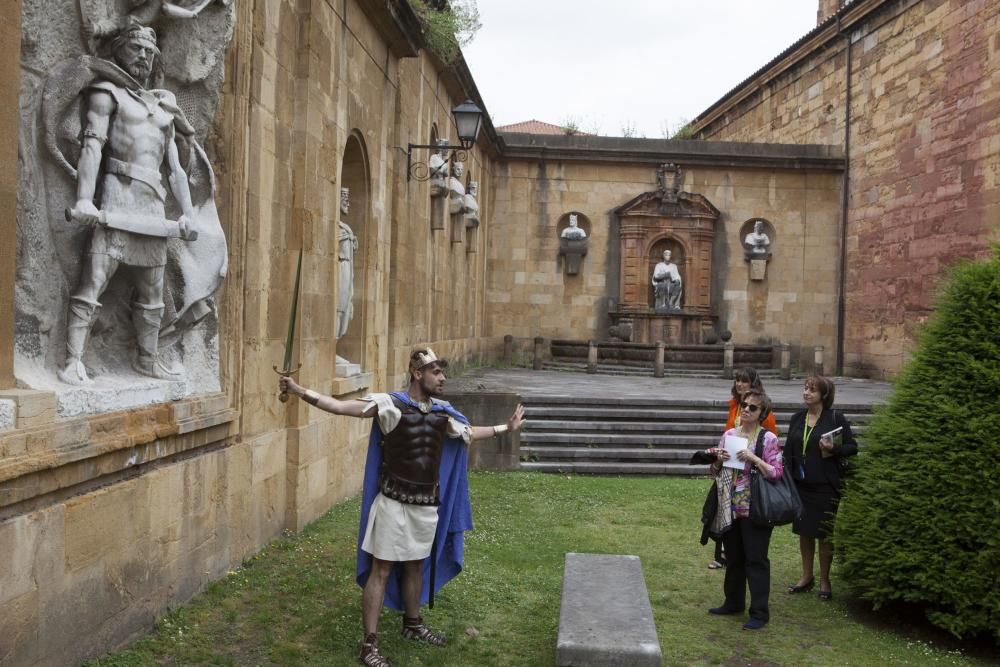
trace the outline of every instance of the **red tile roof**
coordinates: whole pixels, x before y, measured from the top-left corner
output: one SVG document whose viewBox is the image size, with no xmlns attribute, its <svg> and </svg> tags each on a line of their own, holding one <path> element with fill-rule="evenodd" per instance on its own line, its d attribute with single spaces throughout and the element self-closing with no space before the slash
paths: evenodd
<svg viewBox="0 0 1000 667">
<path fill-rule="evenodd" d="M 506 132 L 535 134 L 544 135 L 564 135 L 569 133 L 561 126 L 552 124 L 532 119 L 527 121 L 496 127 L 496 131 L 500 133 Z M 594 136 L 589 133 L 583 132 L 578 130 L 572 134 L 588 136 Z"/>
</svg>

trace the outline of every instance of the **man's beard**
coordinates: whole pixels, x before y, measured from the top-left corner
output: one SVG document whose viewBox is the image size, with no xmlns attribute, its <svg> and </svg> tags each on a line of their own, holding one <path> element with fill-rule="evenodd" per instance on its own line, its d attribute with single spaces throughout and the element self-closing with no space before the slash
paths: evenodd
<svg viewBox="0 0 1000 667">
<path fill-rule="evenodd" d="M 426 395 L 431 396 L 439 396 L 443 395 L 443 385 L 432 384 L 421 381 L 420 384 L 422 390 Z"/>
<path fill-rule="evenodd" d="M 145 87 L 152 72 L 152 64 L 136 59 L 129 63 L 120 64 L 127 73 Z"/>
</svg>

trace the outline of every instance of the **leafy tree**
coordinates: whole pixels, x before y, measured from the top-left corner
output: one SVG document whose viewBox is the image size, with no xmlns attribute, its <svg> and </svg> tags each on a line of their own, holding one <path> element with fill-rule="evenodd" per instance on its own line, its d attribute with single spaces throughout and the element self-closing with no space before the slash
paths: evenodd
<svg viewBox="0 0 1000 667">
<path fill-rule="evenodd" d="M 891 602 L 911 603 L 921 608 L 931 622 L 959 637 L 988 633 L 1000 641 L 1000 586 L 997 572 L 1000 561 L 1000 245 L 989 260 L 956 267 L 920 337 L 913 358 L 902 371 L 887 405 L 877 413 L 864 435 L 864 445 L 837 517 L 836 541 L 842 574 L 850 586 L 877 608 Z"/>
<path fill-rule="evenodd" d="M 481 26 L 476 0 L 413 0 L 409 1 L 422 26 L 424 39 L 428 48 L 445 63 L 452 63 L 460 53 L 460 49 L 470 43 Z"/>
</svg>

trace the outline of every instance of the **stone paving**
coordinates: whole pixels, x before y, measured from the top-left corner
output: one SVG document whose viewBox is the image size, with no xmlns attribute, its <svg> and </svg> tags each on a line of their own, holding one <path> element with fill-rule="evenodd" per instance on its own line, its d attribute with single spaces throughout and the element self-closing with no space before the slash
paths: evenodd
<svg viewBox="0 0 1000 667">
<path fill-rule="evenodd" d="M 732 381 L 720 379 L 586 375 L 582 373 L 544 370 L 540 371 L 520 368 L 500 369 L 483 367 L 469 370 L 460 377 L 447 380 L 445 399 L 449 392 L 514 391 L 524 396 L 558 396 L 627 398 L 631 397 L 648 399 L 713 401 L 723 403 L 729 399 Z M 841 377 L 835 377 L 836 405 L 858 404 L 871 405 L 885 402 L 891 392 L 892 384 L 887 382 Z M 799 404 L 802 400 L 802 378 L 787 381 L 771 379 L 765 380 L 765 389 L 773 402 Z"/>
</svg>

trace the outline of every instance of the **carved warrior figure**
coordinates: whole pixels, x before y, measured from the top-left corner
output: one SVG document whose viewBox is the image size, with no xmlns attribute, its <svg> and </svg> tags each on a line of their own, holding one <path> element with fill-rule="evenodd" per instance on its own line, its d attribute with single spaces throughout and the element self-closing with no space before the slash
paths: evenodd
<svg viewBox="0 0 1000 667">
<path fill-rule="evenodd" d="M 448 190 L 449 164 L 449 159 L 448 150 L 444 147 L 448 146 L 448 139 L 439 139 L 435 143 L 440 147 L 432 153 L 428 161 L 428 165 L 430 180 L 432 197 L 439 197 L 445 194 Z"/>
<path fill-rule="evenodd" d="M 93 39 L 98 40 L 112 34 L 133 23 L 138 23 L 144 26 L 152 25 L 162 16 L 171 19 L 195 19 L 208 7 L 215 2 L 223 6 L 229 6 L 233 0 L 193 0 L 178 2 L 171 2 L 167 0 L 128 0 L 129 12 L 117 18 L 96 19 L 92 23 L 86 22 L 83 29 Z M 88 4 L 88 0 L 81 0 L 84 5 Z"/>
<path fill-rule="evenodd" d="M 358 247 L 358 240 L 352 229 L 346 224 L 345 219 L 349 211 L 349 188 L 342 188 L 340 192 L 340 209 L 341 217 L 338 224 L 338 289 L 336 338 L 340 339 L 345 335 L 353 315 L 353 303 L 354 279 L 353 275 L 354 257 Z"/>
<path fill-rule="evenodd" d="M 654 269 L 652 276 L 652 284 L 654 288 L 655 300 L 655 311 L 660 312 L 676 312 L 681 310 L 682 280 L 677 267 L 671 260 L 671 251 L 666 249 L 663 253 L 663 261 L 659 262 Z"/>
<path fill-rule="evenodd" d="M 769 237 L 764 231 L 763 222 L 757 219 L 754 224 L 754 228 L 752 232 L 747 235 L 744 240 L 745 255 L 747 259 L 768 259 L 771 254 L 771 243 Z"/>
<path fill-rule="evenodd" d="M 135 278 L 132 317 L 138 350 L 132 368 L 145 375 L 162 379 L 179 379 L 180 375 L 162 362 L 158 353 L 158 342 L 165 306 L 163 297 L 168 237 L 195 240 L 187 228 L 195 219 L 187 173 L 181 165 L 174 133 L 189 130 L 171 92 L 146 88 L 159 53 L 154 30 L 134 23 L 116 32 L 110 44 L 114 64 L 119 71 L 116 80 L 96 80 L 84 89 L 84 121 L 77 173 L 76 203 L 66 216 L 93 228 L 78 287 L 70 299 L 65 362 L 57 376 L 69 384 L 90 384 L 82 359 L 90 328 L 101 305 L 98 300 L 121 265 L 133 267 Z M 165 204 L 168 194 L 161 182 L 161 167 L 168 171 L 170 190 L 183 215 L 175 224 L 165 219 Z M 98 191 L 100 210 L 94 202 Z"/>
<path fill-rule="evenodd" d="M 586 232 L 578 226 L 578 218 L 577 214 L 570 214 L 569 219 L 569 226 L 563 229 L 560 235 L 561 238 L 567 239 L 578 240 L 587 238 Z"/>
</svg>

